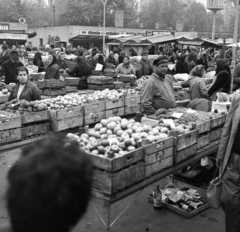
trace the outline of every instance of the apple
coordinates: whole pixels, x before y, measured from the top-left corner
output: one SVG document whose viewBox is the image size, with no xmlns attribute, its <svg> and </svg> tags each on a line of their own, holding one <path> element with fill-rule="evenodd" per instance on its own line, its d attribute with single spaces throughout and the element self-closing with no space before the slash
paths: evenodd
<svg viewBox="0 0 240 232">
<path fill-rule="evenodd" d="M 125 132 L 122 130 L 118 130 L 116 134 L 117 134 L 117 136 L 121 137 L 121 135 Z"/>
<path fill-rule="evenodd" d="M 97 147 L 99 154 L 104 154 L 105 152 L 105 148 L 103 146 L 99 146 Z"/>
<path fill-rule="evenodd" d="M 155 136 L 151 135 L 150 134 L 147 138 L 150 143 L 153 143 L 155 139 Z"/>
<path fill-rule="evenodd" d="M 128 121 L 126 120 L 122 120 L 121 123 L 121 128 L 124 130 L 126 130 L 128 125 Z"/>
<path fill-rule="evenodd" d="M 135 120 L 134 119 L 130 119 L 129 122 L 130 123 L 135 124 Z"/>
<path fill-rule="evenodd" d="M 127 126 L 128 129 L 133 129 L 131 128 L 135 125 L 133 123 L 129 123 Z"/>
<path fill-rule="evenodd" d="M 97 123 L 94 128 L 97 132 L 98 131 L 104 126 L 100 123 Z"/>
<path fill-rule="evenodd" d="M 101 140 L 107 139 L 108 137 L 108 135 L 106 134 L 104 134 L 100 136 Z"/>
<path fill-rule="evenodd" d="M 139 133 L 133 133 L 132 135 L 132 139 L 133 137 L 135 141 L 137 141 L 141 139 L 141 137 Z"/>
<path fill-rule="evenodd" d="M 112 135 L 113 133 L 113 131 L 109 129 L 108 131 L 107 129 L 107 135 Z"/>
<path fill-rule="evenodd" d="M 126 147 L 134 145 L 132 143 L 132 139 L 128 138 L 126 139 L 125 139 L 124 143 Z"/>
<path fill-rule="evenodd" d="M 133 146 L 129 146 L 127 149 L 129 152 L 134 151 L 136 148 Z"/>
<path fill-rule="evenodd" d="M 102 135 L 107 133 L 107 128 L 104 127 L 100 129 L 100 134 Z"/>
<path fill-rule="evenodd" d="M 136 133 L 140 133 L 144 131 L 143 127 L 139 127 L 136 129 Z"/>
<path fill-rule="evenodd" d="M 147 138 L 149 136 L 147 132 L 144 132 L 140 133 L 141 138 Z"/>
<path fill-rule="evenodd" d="M 99 154 L 98 150 L 94 150 L 90 153 L 94 155 L 99 155 Z"/>
<path fill-rule="evenodd" d="M 103 119 L 99 122 L 103 125 L 102 126 L 106 127 L 108 123 L 108 120 L 107 119 Z"/>
<path fill-rule="evenodd" d="M 85 133 L 84 132 L 81 136 L 81 138 L 84 138 L 89 139 L 89 135 Z"/>
<path fill-rule="evenodd" d="M 111 121 L 111 122 L 107 124 L 107 128 L 111 130 L 115 130 L 114 129 L 116 126 L 117 125 L 116 122 Z"/>
<path fill-rule="evenodd" d="M 120 126 L 117 125 L 114 129 L 113 132 L 114 130 L 114 134 L 117 134 L 118 130 L 122 130 Z"/>
<path fill-rule="evenodd" d="M 129 134 L 125 132 L 121 135 L 121 138 L 125 139 L 123 140 L 130 138 Z"/>
<path fill-rule="evenodd" d="M 157 128 L 153 128 L 152 131 L 154 135 L 158 135 L 159 134 L 159 130 Z"/>
<path fill-rule="evenodd" d="M 111 151 L 113 151 L 115 153 L 119 152 L 119 147 L 116 145 L 112 145 L 111 147 Z"/>
<path fill-rule="evenodd" d="M 169 131 L 168 128 L 164 127 L 162 127 L 160 131 L 162 133 L 168 134 Z"/>
<path fill-rule="evenodd" d="M 150 130 L 150 126 L 146 125 L 144 125 L 143 128 L 144 132 L 147 132 L 147 134 Z"/>
<path fill-rule="evenodd" d="M 132 136 L 133 132 L 133 130 L 131 129 L 127 129 L 126 132 L 127 133 L 131 136 Z"/>
<path fill-rule="evenodd" d="M 110 145 L 109 141 L 106 139 L 104 140 L 103 140 L 99 143 L 103 146 L 106 147 Z"/>
</svg>

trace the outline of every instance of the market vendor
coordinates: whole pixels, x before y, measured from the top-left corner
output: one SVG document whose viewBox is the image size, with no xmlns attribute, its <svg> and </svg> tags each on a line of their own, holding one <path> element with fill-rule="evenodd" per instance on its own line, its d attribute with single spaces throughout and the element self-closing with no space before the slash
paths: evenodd
<svg viewBox="0 0 240 232">
<path fill-rule="evenodd" d="M 92 56 L 89 60 L 89 64 L 91 68 L 91 70 L 95 70 L 95 69 L 97 65 L 98 62 L 99 64 L 98 60 L 99 56 L 99 52 L 98 51 L 94 51 L 93 53 L 92 51 Z"/>
<path fill-rule="evenodd" d="M 52 55 L 49 55 L 48 57 L 48 61 L 49 65 L 46 68 L 45 80 L 46 79 L 59 79 L 60 77 L 59 67 L 57 63 L 57 59 L 56 56 Z"/>
<path fill-rule="evenodd" d="M 150 75 L 153 73 L 153 70 L 148 59 L 148 54 L 147 52 L 143 52 L 142 55 L 142 57 L 138 64 L 136 69 L 136 73 L 137 79 L 138 79 L 143 76 Z"/>
<path fill-rule="evenodd" d="M 42 60 L 42 54 L 40 52 L 36 52 L 34 56 L 33 63 L 35 66 L 38 66 L 38 73 L 41 72 L 42 72 L 46 69 L 44 69 L 44 64 Z"/>
<path fill-rule="evenodd" d="M 62 73 L 67 69 L 69 68 L 67 62 L 63 59 L 65 58 L 65 54 L 64 52 L 60 52 L 58 55 L 57 64 L 58 64 L 60 73 Z"/>
<path fill-rule="evenodd" d="M 214 100 L 216 99 L 216 93 L 220 92 L 229 93 L 231 84 L 231 73 L 229 65 L 227 64 L 225 60 L 220 60 L 217 60 L 216 69 L 216 75 L 211 86 L 208 91 L 209 96 Z"/>
<path fill-rule="evenodd" d="M 239 63 L 235 66 L 233 74 L 233 91 L 238 90 L 236 89 L 240 89 L 240 63 Z"/>
<path fill-rule="evenodd" d="M 123 75 L 131 75 L 131 74 L 135 75 L 135 70 L 133 65 L 131 63 L 130 65 L 130 60 L 129 56 L 125 56 L 123 60 L 123 63 L 119 64 L 116 69 L 115 72 L 118 76 L 118 74 Z"/>
<path fill-rule="evenodd" d="M 9 97 L 8 101 L 15 99 L 23 100 L 22 99 L 29 101 L 41 100 L 41 96 L 40 91 L 36 85 L 29 81 L 29 73 L 27 68 L 25 67 L 19 67 L 16 71 L 16 75 L 19 82 L 17 85 L 15 85 Z"/>
<path fill-rule="evenodd" d="M 145 86 L 143 94 L 142 105 L 144 113 L 148 115 L 154 114 L 157 109 L 163 108 L 167 109 L 176 107 L 175 97 L 173 88 L 172 83 L 168 78 L 166 75 L 167 74 L 168 66 L 168 59 L 166 56 L 162 56 L 153 61 L 154 69 L 154 73 L 149 78 L 147 83 Z"/>
</svg>

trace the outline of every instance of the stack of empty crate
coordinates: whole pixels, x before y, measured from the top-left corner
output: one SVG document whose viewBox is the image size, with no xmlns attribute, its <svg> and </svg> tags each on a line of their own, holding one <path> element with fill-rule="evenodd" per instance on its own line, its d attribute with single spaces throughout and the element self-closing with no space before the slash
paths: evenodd
<svg viewBox="0 0 240 232">
<path fill-rule="evenodd" d="M 83 85 L 81 84 L 79 85 L 80 80 L 81 82 L 80 78 L 76 77 L 67 77 L 65 78 L 66 88 L 66 93 L 77 92 L 78 90 L 78 85 L 81 86 Z M 85 87 L 86 89 L 86 85 L 85 83 Z"/>
<path fill-rule="evenodd" d="M 48 96 L 52 96 L 65 95 L 66 93 L 66 83 L 64 81 L 53 79 L 46 79 L 42 81 L 37 81 L 38 88 L 42 90 L 42 95 Z"/>
<path fill-rule="evenodd" d="M 109 89 L 114 89 L 113 80 L 113 78 L 112 77 L 100 76 L 92 76 L 88 77 L 87 81 L 88 85 L 88 89 L 95 90 L 103 90 L 108 88 Z"/>
</svg>

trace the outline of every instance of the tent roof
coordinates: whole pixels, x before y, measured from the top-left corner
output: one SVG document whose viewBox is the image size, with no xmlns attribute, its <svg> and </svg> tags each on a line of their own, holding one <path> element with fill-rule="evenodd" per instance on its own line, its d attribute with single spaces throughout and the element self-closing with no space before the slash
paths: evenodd
<svg viewBox="0 0 240 232">
<path fill-rule="evenodd" d="M 20 34 L 4 33 L 0 33 L 0 39 L 7 40 L 27 40 L 28 38 L 27 34 Z"/>
<path fill-rule="evenodd" d="M 180 39 L 178 42 L 179 44 L 183 45 L 198 46 L 214 47 L 220 47 L 220 45 L 214 42 L 199 38 L 199 37 L 196 38 L 191 40 L 185 41 L 184 41 Z"/>
</svg>

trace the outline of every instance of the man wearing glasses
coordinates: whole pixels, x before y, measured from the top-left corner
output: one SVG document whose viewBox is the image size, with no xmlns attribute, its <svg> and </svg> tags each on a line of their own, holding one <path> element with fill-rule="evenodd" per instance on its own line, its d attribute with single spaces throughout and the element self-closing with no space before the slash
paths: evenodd
<svg viewBox="0 0 240 232">
<path fill-rule="evenodd" d="M 153 61 L 154 68 L 154 72 L 148 80 L 147 84 L 145 86 L 143 95 L 142 104 L 144 112 L 148 115 L 154 114 L 157 109 L 163 108 L 167 109 L 171 108 L 175 108 L 176 106 L 174 91 L 171 82 L 166 75 L 167 74 L 168 66 L 168 59 L 166 56 L 162 56 Z"/>
</svg>

